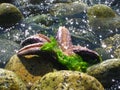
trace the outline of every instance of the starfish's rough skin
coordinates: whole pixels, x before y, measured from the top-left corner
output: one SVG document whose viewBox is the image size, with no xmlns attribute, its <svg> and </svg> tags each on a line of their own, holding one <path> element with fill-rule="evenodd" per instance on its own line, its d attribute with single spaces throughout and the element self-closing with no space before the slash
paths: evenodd
<svg viewBox="0 0 120 90">
<path fill-rule="evenodd" d="M 82 57 L 84 61 L 86 61 L 90 63 L 94 63 L 98 62 L 97 63 L 101 61 L 101 59 L 98 54 L 98 53 L 89 49 L 85 47 L 73 45 L 72 42 L 70 33 L 68 29 L 64 27 L 60 26 L 62 27 L 59 27 L 56 37 L 57 42 L 59 47 L 65 55 L 70 56 L 76 54 Z M 42 46 L 47 42 L 51 42 L 51 40 L 46 36 L 42 34 L 39 34 L 29 37 L 22 42 L 21 45 L 24 47 L 20 49 L 17 54 L 19 56 L 21 56 L 33 54 L 38 54 L 42 52 L 41 49 Z"/>
</svg>

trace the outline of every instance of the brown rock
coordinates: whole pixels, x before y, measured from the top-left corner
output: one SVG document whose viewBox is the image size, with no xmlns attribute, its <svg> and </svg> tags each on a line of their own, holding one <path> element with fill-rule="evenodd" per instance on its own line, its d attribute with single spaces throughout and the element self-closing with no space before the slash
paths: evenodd
<svg viewBox="0 0 120 90">
<path fill-rule="evenodd" d="M 52 72 L 54 69 L 54 67 L 52 63 L 50 62 L 52 61 L 47 60 L 44 58 L 36 56 L 20 57 L 16 56 L 18 55 L 13 55 L 7 64 L 5 68 L 9 70 L 13 71 L 20 76 L 22 80 L 27 84 L 25 85 L 31 86 L 35 81 L 39 79 L 45 74 L 49 72 Z"/>
<path fill-rule="evenodd" d="M 31 89 L 32 90 L 104 90 L 103 86 L 99 83 L 99 81 L 95 79 L 95 78 L 84 73 L 83 73 L 76 71 L 67 71 L 63 70 L 61 71 L 60 71 L 49 73 L 45 75 L 40 79 L 37 81 L 36 82 Z"/>
</svg>

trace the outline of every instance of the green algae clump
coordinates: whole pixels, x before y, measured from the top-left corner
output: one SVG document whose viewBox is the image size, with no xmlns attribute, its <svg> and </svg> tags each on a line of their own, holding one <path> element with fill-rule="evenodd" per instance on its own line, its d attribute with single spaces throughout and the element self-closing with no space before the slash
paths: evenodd
<svg viewBox="0 0 120 90">
<path fill-rule="evenodd" d="M 51 42 L 47 43 L 44 44 L 40 49 L 47 52 L 53 52 L 53 50 L 56 54 L 56 58 L 58 61 L 59 62 L 63 65 L 67 67 L 67 69 L 72 70 L 80 71 L 85 72 L 88 66 L 88 63 L 84 61 L 83 61 L 82 57 L 76 54 L 75 54 L 68 56 L 63 53 L 65 52 L 61 52 L 63 51 L 58 47 L 56 40 L 53 38 L 51 38 Z"/>
</svg>

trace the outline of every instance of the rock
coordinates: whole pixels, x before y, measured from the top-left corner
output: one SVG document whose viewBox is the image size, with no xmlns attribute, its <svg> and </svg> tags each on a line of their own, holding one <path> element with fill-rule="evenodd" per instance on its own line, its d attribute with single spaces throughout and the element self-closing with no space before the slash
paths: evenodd
<svg viewBox="0 0 120 90">
<path fill-rule="evenodd" d="M 101 41 L 103 48 L 106 52 L 108 52 L 112 59 L 113 58 L 120 58 L 120 34 L 117 34 L 111 37 L 109 37 Z"/>
<path fill-rule="evenodd" d="M 86 22 L 87 18 L 86 15 L 86 11 L 88 7 L 87 4 L 86 4 L 81 1 L 74 1 L 76 2 L 66 3 L 56 3 L 50 4 L 51 6 L 49 10 L 48 10 L 50 14 L 54 16 L 55 17 L 58 24 L 57 25 L 53 25 L 56 26 L 58 25 L 58 27 L 61 26 L 65 26 L 70 29 L 69 30 L 69 31 L 76 36 L 78 36 L 80 34 L 80 29 L 81 31 L 86 29 L 87 25 Z M 78 35 L 76 35 L 77 33 Z"/>
<path fill-rule="evenodd" d="M 83 30 L 75 30 L 77 31 L 73 33 L 71 29 L 72 38 L 73 44 L 77 45 L 77 44 L 88 48 L 94 50 L 95 48 L 100 47 L 100 43 L 99 39 L 98 39 L 93 31 Z"/>
<path fill-rule="evenodd" d="M 6 69 L 13 71 L 17 74 L 18 74 L 28 87 L 30 87 L 35 81 L 39 79 L 45 74 L 49 72 L 51 72 L 55 70 L 55 66 L 53 66 L 53 64 L 50 59 L 48 59 L 47 55 L 46 58 L 38 57 L 39 56 L 34 56 L 18 57 L 17 55 L 13 55 L 7 64 L 5 68 Z M 56 62 L 56 66 L 58 66 L 57 64 Z"/>
<path fill-rule="evenodd" d="M 27 90 L 27 89 L 24 83 L 23 82 L 14 72 L 3 69 L 0 69 L 0 90 Z"/>
<path fill-rule="evenodd" d="M 24 13 L 22 14 L 26 17 L 37 15 L 40 14 L 44 14 L 48 13 L 49 5 L 39 4 L 34 4 L 36 5 L 32 4 L 28 4 L 26 5 L 21 6 L 23 7 L 19 7 L 19 9 Z M 26 2 L 24 3 L 26 4 Z"/>
<path fill-rule="evenodd" d="M 107 88 L 111 86 L 113 82 L 112 81 L 113 79 L 117 79 L 120 78 L 119 74 L 120 76 L 120 59 L 109 59 L 107 60 L 106 60 L 99 64 L 95 65 L 92 66 L 87 69 L 87 74 L 88 74 L 94 77 L 99 80 L 104 87 Z"/>
<path fill-rule="evenodd" d="M 60 89 L 65 90 L 90 90 L 88 89 L 93 90 L 104 90 L 103 86 L 100 84 L 98 80 L 97 80 L 93 77 L 83 73 L 75 71 L 68 71 L 62 70 L 64 71 L 60 71 L 49 73 L 43 76 L 42 78 L 35 82 L 35 83 L 31 89 L 32 90 L 62 90 Z"/>
<path fill-rule="evenodd" d="M 103 18 L 105 19 L 99 18 L 89 19 L 89 23 L 92 29 L 92 30 L 96 35 L 99 39 L 104 39 L 108 37 L 112 36 L 118 33 L 120 33 L 119 28 L 120 30 L 120 17 L 117 17 L 113 18 Z"/>
<path fill-rule="evenodd" d="M 111 18 L 115 17 L 115 12 L 109 7 L 105 5 L 101 4 L 96 4 L 98 5 L 95 5 L 89 8 L 87 12 L 87 13 L 89 17 L 98 18 L 110 18 L 113 17 Z"/>
<path fill-rule="evenodd" d="M 11 4 L 7 3 L 1 3 L 0 6 L 0 26 L 5 26 L 3 27 L 10 26 L 11 26 L 15 24 L 20 21 L 23 17 L 21 13 L 18 8 Z"/>
<path fill-rule="evenodd" d="M 55 22 L 52 17 L 52 16 L 44 14 L 39 15 L 41 14 L 27 18 L 27 20 L 25 20 L 25 22 L 30 23 L 31 22 L 35 22 L 37 24 L 41 24 L 46 26 L 50 26 L 53 25 L 54 21 Z"/>
<path fill-rule="evenodd" d="M 105 5 L 99 4 L 97 5 L 95 5 L 89 8 L 87 12 L 89 23 L 90 26 L 98 38 L 103 39 L 110 36 L 115 35 L 115 34 L 120 32 L 120 31 L 118 31 L 120 28 L 120 17 L 116 15 L 114 11 L 109 7 Z"/>
<path fill-rule="evenodd" d="M 33 4 L 39 4 L 44 2 L 47 3 L 70 3 L 76 1 L 80 1 L 78 0 L 30 0 L 30 3 Z"/>
<path fill-rule="evenodd" d="M 110 5 L 113 6 L 117 6 L 119 9 L 120 5 L 120 1 L 116 0 L 113 0 Z"/>
<path fill-rule="evenodd" d="M 70 3 L 76 1 L 80 1 L 78 0 L 51 0 L 53 1 L 50 0 L 46 0 L 47 3 Z"/>
<path fill-rule="evenodd" d="M 11 56 L 16 53 L 16 49 L 17 51 L 20 47 L 18 44 L 10 40 L 4 39 L 2 38 L 4 37 L 1 37 L 3 35 L 0 35 L 0 64 L 0 68 L 4 68 L 5 65 L 8 61 Z"/>
<path fill-rule="evenodd" d="M 80 14 L 80 13 L 85 11 L 87 9 L 87 5 L 81 2 L 79 2 L 75 1 L 77 2 L 67 3 L 60 3 L 52 4 L 50 11 L 50 14 L 56 16 L 63 16 L 61 17 L 67 16 L 71 16 L 76 14 Z M 76 13 L 76 11 L 77 11 L 77 12 Z"/>
<path fill-rule="evenodd" d="M 109 52 L 103 48 L 101 46 L 100 48 L 96 48 L 95 51 L 101 56 L 102 60 L 110 59 L 111 57 L 111 56 L 110 52 Z"/>
</svg>

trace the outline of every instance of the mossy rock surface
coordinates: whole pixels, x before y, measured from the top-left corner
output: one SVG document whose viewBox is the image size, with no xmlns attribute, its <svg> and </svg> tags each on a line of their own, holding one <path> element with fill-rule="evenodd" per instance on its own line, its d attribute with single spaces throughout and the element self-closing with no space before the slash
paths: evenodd
<svg viewBox="0 0 120 90">
<path fill-rule="evenodd" d="M 114 11 L 109 7 L 105 5 L 101 4 L 97 4 L 89 8 L 87 12 L 88 16 L 92 16 L 94 18 L 112 18 L 116 16 Z"/>
<path fill-rule="evenodd" d="M 6 26 L 4 27 L 9 26 L 11 26 L 15 24 L 21 20 L 22 20 L 23 16 L 20 11 L 17 7 L 11 4 L 7 3 L 1 3 L 0 6 L 0 26 Z"/>
<path fill-rule="evenodd" d="M 92 66 L 87 69 L 87 74 L 88 74 L 98 79 L 102 84 L 105 88 L 107 88 L 111 86 L 113 82 L 112 83 L 112 79 L 119 79 L 120 78 L 119 74 L 120 76 L 120 59 L 109 59 L 107 60 L 106 60 L 99 64 L 95 65 Z"/>
<path fill-rule="evenodd" d="M 60 71 L 49 73 L 43 76 L 40 80 L 36 81 L 32 88 L 30 89 L 33 90 L 104 90 L 103 86 L 99 83 L 99 81 L 95 79 L 95 78 L 83 73 L 76 71 L 71 71 L 64 70 Z"/>
<path fill-rule="evenodd" d="M 14 72 L 3 69 L 0 69 L 0 90 L 27 90 L 27 89 L 24 83 L 23 82 Z"/>
<path fill-rule="evenodd" d="M 54 70 L 53 65 L 51 62 L 48 62 L 50 61 L 43 58 L 38 57 L 36 56 L 37 57 L 33 56 L 35 57 L 31 56 L 27 56 L 26 58 L 24 57 L 18 57 L 17 55 L 13 55 L 5 67 L 5 68 L 14 72 L 21 77 L 21 78 L 29 88 L 35 81 L 39 79 L 45 74 L 49 72 L 52 72 Z"/>
</svg>

